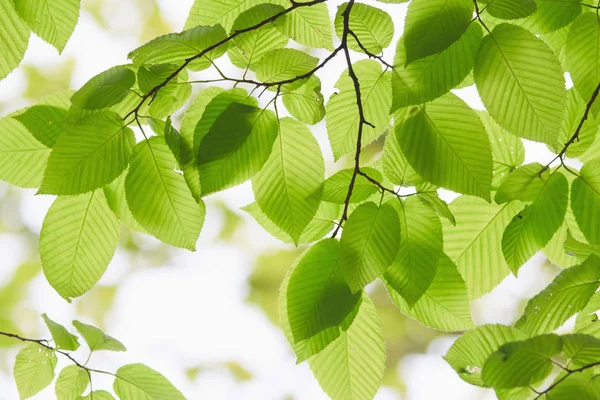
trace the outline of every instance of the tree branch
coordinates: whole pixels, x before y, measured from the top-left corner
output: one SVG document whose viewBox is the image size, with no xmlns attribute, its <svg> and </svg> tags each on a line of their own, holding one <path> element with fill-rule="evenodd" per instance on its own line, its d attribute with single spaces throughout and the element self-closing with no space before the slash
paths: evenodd
<svg viewBox="0 0 600 400">
<path fill-rule="evenodd" d="M 565 375 L 548 387 L 548 388 L 541 392 L 536 391 L 532 389 L 536 394 L 535 400 L 536 400 L 547 394 L 565 380 L 572 374 L 582 372 L 586 370 L 600 365 L 600 362 L 594 362 L 596 363 L 589 364 L 574 370 L 564 368 L 567 372 Z"/>
</svg>

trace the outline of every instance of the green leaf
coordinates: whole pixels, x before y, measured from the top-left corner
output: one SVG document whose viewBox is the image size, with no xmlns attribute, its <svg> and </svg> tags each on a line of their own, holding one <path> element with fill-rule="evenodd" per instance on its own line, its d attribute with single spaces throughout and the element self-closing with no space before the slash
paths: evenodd
<svg viewBox="0 0 600 400">
<path fill-rule="evenodd" d="M 55 200 L 44 220 L 40 234 L 39 251 L 44 273 L 51 286 L 66 300 L 80 296 L 93 287 L 103 275 L 117 247 L 119 234 L 119 222 L 108 206 L 103 191 L 99 190 L 78 196 L 60 197 Z"/>
<path fill-rule="evenodd" d="M 94 391 L 89 394 L 86 396 L 81 398 L 80 400 L 115 400 L 113 396 L 113 395 L 106 391 L 102 390 L 97 390 L 99 391 Z"/>
<path fill-rule="evenodd" d="M 424 199 L 414 196 L 408 198 L 396 208 L 400 223 L 400 246 L 392 264 L 385 273 L 386 282 L 399 293 L 411 308 L 427 290 L 434 279 L 439 262 L 443 247 L 442 228 L 440 220 L 434 211 Z"/>
<path fill-rule="evenodd" d="M 537 6 L 535 0 L 480 0 L 480 3 L 488 4 L 485 7 L 485 11 L 491 15 L 497 18 L 509 20 L 524 18 L 532 14 L 537 10 Z"/>
<path fill-rule="evenodd" d="M 349 48 L 358 52 L 363 53 L 363 48 L 373 54 L 379 54 L 390 45 L 394 34 L 394 24 L 390 15 L 386 12 L 378 8 L 361 3 L 355 3 L 350 11 L 349 22 L 349 29 L 356 37 L 350 34 L 347 39 Z M 348 2 L 339 6 L 335 19 L 335 28 L 337 36 L 342 40 L 344 29 L 344 14 L 347 8 Z"/>
<path fill-rule="evenodd" d="M 103 350 L 123 352 L 127 350 L 123 344 L 115 338 L 105 334 L 102 330 L 94 326 L 85 324 L 74 319 L 73 324 L 82 337 L 84 338 L 90 349 L 91 352 Z"/>
<path fill-rule="evenodd" d="M 568 90 L 567 106 L 564 118 L 558 138 L 555 144 L 549 148 L 556 154 L 561 152 L 564 146 L 571 138 L 576 131 L 583 118 L 586 109 L 586 105 L 577 91 L 573 88 Z M 597 136 L 599 121 L 594 118 L 590 113 L 579 130 L 578 139 L 567 148 L 566 156 L 570 158 L 578 157 L 585 153 L 593 144 Z"/>
<path fill-rule="evenodd" d="M 389 134 L 386 139 L 382 157 L 383 157 L 382 168 L 385 178 L 392 182 L 394 185 L 403 186 L 414 186 L 422 181 L 422 179 L 414 170 L 410 165 L 403 154 L 395 134 Z M 396 116 L 394 116 L 396 126 L 403 121 Z"/>
<path fill-rule="evenodd" d="M 467 29 L 473 16 L 473 2 L 468 0 L 413 0 L 409 5 L 404 30 L 404 40 L 406 48 L 406 63 L 410 64 L 414 61 L 442 51 L 446 49 L 460 38 Z"/>
<path fill-rule="evenodd" d="M 42 181 L 45 168 L 51 150 L 34 138 L 34 136 L 17 120 L 9 117 L 0 118 L 0 179 L 19 187 L 30 188 L 38 188 Z"/>
<path fill-rule="evenodd" d="M 525 20 L 523 25 L 533 32 L 540 33 L 546 33 L 555 31 L 570 24 L 581 14 L 582 10 L 581 2 L 578 0 L 565 0 L 558 2 L 551 0 L 537 0 L 537 11 Z"/>
<path fill-rule="evenodd" d="M 97 75 L 90 80 L 83 86 L 72 96 L 71 100 L 74 106 L 84 109 L 95 110 L 109 107 L 119 103 L 128 95 L 130 90 L 136 82 L 136 74 L 127 66 L 116 66 Z"/>
<path fill-rule="evenodd" d="M 442 253 L 433 280 L 423 295 L 415 303 L 412 308 L 395 289 L 386 282 L 388 292 L 395 305 L 405 314 L 432 328 L 447 332 L 468 330 L 474 327 L 471 315 L 469 299 L 465 283 L 455 265 L 446 255 Z"/>
<path fill-rule="evenodd" d="M 297 263 L 290 278 L 287 289 L 287 316 L 294 339 L 296 343 L 310 338 L 329 328 L 339 326 L 352 311 L 360 299 L 361 293 L 352 293 L 342 274 L 340 259 L 340 243 L 334 239 L 326 239 L 312 246 L 301 258 Z"/>
<path fill-rule="evenodd" d="M 335 204 L 325 202 L 321 202 L 315 216 L 305 229 L 298 240 L 298 244 L 308 244 L 320 239 L 332 230 L 335 224 L 335 220 L 340 216 L 340 206 Z M 271 221 L 261 210 L 257 203 L 252 203 L 242 208 L 242 209 L 252 216 L 264 229 L 277 239 L 287 243 L 295 244 L 295 241 L 285 232 Z"/>
<path fill-rule="evenodd" d="M 235 46 L 231 46 L 228 53 L 233 64 L 240 68 L 252 67 L 267 53 L 272 50 L 285 47 L 289 40 L 280 30 L 285 19 L 281 18 L 273 22 L 259 28 L 242 34 L 233 39 Z M 283 7 L 272 4 L 260 4 L 240 14 L 233 25 L 231 32 L 243 30 L 256 25 L 283 11 Z"/>
<path fill-rule="evenodd" d="M 276 117 L 272 111 L 238 103 L 232 103 L 217 117 L 207 134 L 203 137 L 199 147 L 198 162 L 203 195 L 211 194 L 242 183 L 251 178 L 261 169 L 269 157 L 274 143 L 277 137 L 278 126 Z"/>
<path fill-rule="evenodd" d="M 448 203 L 441 199 L 437 192 L 423 192 L 418 194 L 418 196 L 426 200 L 429 205 L 440 217 L 444 217 L 454 225 L 456 225 L 456 220 L 449 207 Z"/>
<path fill-rule="evenodd" d="M 0 59 L 0 80 L 5 78 L 9 73 L 19 66 L 22 60 L 28 45 L 30 33 L 30 29 L 19 16 L 14 8 L 14 3 L 10 0 L 0 0 L 0 53 L 2 56 Z"/>
<path fill-rule="evenodd" d="M 57 400 L 69 400 L 78 399 L 83 393 L 91 381 L 87 371 L 75 365 L 66 366 L 60 373 L 55 384 L 55 391 Z"/>
<path fill-rule="evenodd" d="M 398 215 L 393 206 L 387 203 L 378 207 L 375 203 L 369 202 L 360 205 L 350 216 L 345 224 L 341 239 L 341 262 L 344 274 L 352 292 L 356 292 L 383 274 L 393 261 L 399 247 L 400 239 L 400 229 Z"/>
<path fill-rule="evenodd" d="M 365 293 L 360 308 L 352 324 L 346 331 L 341 333 L 339 337 L 322 351 L 309 360 L 309 364 L 316 378 L 325 392 L 333 399 L 372 399 L 379 389 L 383 376 L 386 362 L 385 345 L 377 318 L 375 306 Z"/>
<path fill-rule="evenodd" d="M 390 79 L 391 73 L 383 71 L 380 63 L 374 60 L 361 60 L 353 64 L 355 73 L 359 80 L 364 112 L 366 120 L 376 128 L 368 125 L 363 125 L 362 145 L 365 146 L 381 135 L 388 127 L 390 119 L 389 111 L 391 104 Z M 356 147 L 359 123 L 360 120 L 356 100 L 356 94 L 354 84 L 347 71 L 345 71 L 335 85 L 340 92 L 331 96 L 326 106 L 326 125 L 335 160 L 339 160 L 344 155 L 356 151 Z"/>
<path fill-rule="evenodd" d="M 522 140 L 518 137 L 510 133 L 498 125 L 487 112 L 478 112 L 479 116 L 490 139 L 490 143 L 492 151 L 492 156 L 494 164 L 494 168 L 492 186 L 496 188 L 509 173 L 516 168 L 522 165 L 525 159 L 525 149 Z"/>
<path fill-rule="evenodd" d="M 549 172 L 543 171 L 544 167 L 540 164 L 535 162 L 523 166 L 511 172 L 503 181 L 495 195 L 495 201 L 500 204 L 513 200 L 519 200 L 527 202 L 532 202 L 536 199 L 547 184 L 550 176 Z"/>
<path fill-rule="evenodd" d="M 591 369 L 574 374 L 576 373 L 571 374 L 567 377 L 550 391 L 546 397 L 550 400 L 568 400 L 572 399 L 591 400 L 600 398 L 600 383 L 597 378 L 597 370 Z"/>
<path fill-rule="evenodd" d="M 512 327 L 501 325 L 483 325 L 469 331 L 456 340 L 444 358 L 458 374 L 463 380 L 474 385 L 485 386 L 481 376 L 481 370 L 485 362 L 491 354 L 495 352 L 501 346 L 508 342 L 526 339 L 527 336 L 519 330 Z"/>
<path fill-rule="evenodd" d="M 189 125 L 193 130 L 187 129 L 185 124 L 182 124 L 182 133 L 186 138 L 190 138 L 190 133 L 192 133 L 194 155 L 197 156 L 201 142 L 211 129 L 219 116 L 233 103 L 240 103 L 258 107 L 258 101 L 245 90 L 236 88 L 226 91 L 220 91 L 217 93 L 208 92 L 205 96 L 201 95 L 200 105 L 198 111 L 195 111 Z"/>
<path fill-rule="evenodd" d="M 507 343 L 501 346 L 497 351 L 490 355 L 484 363 L 481 376 L 486 385 L 499 389 L 505 389 L 526 386 L 543 379 L 551 373 L 553 365 L 551 358 L 560 353 L 562 346 L 561 338 L 553 334 L 538 336 L 522 341 Z"/>
<path fill-rule="evenodd" d="M 546 182 L 534 202 L 514 217 L 504 232 L 502 240 L 502 248 L 506 261 L 515 275 L 520 267 L 533 256 L 536 252 L 544 247 L 563 223 L 568 203 L 568 183 L 566 177 L 559 172 L 555 172 Z"/>
<path fill-rule="evenodd" d="M 404 121 L 396 127 L 397 139 L 407 160 L 420 176 L 432 183 L 460 193 L 475 195 L 489 200 L 492 177 L 492 156 L 489 140 L 481 122 L 473 110 L 452 93 L 423 106 L 415 107 L 409 111 Z"/>
<path fill-rule="evenodd" d="M 122 118 L 117 114 L 111 111 L 101 111 L 89 115 L 81 119 L 59 137 L 50 155 L 42 184 L 38 194 L 72 195 L 85 193 L 107 185 L 119 176 L 127 167 L 129 157 L 135 144 L 134 132 L 124 125 Z"/>
<path fill-rule="evenodd" d="M 65 120 L 67 115 L 67 109 L 49 105 L 36 105 L 29 108 L 23 113 L 13 117 L 21 122 L 38 141 L 51 149 L 54 145 L 59 135 L 67 128 L 67 124 Z"/>
<path fill-rule="evenodd" d="M 600 158 L 583 165 L 579 176 L 572 182 L 571 199 L 571 208 L 576 218 L 579 227 L 585 236 L 589 243 L 597 245 L 600 244 Z"/>
<path fill-rule="evenodd" d="M 300 363 L 319 353 L 335 340 L 340 337 L 341 332 L 346 331 L 351 325 L 359 310 L 362 303 L 362 296 L 359 296 L 357 301 L 354 307 L 351 311 L 339 325 L 329 327 L 321 331 L 308 339 L 304 340 L 296 341 L 292 332 L 288 316 L 288 306 L 287 306 L 289 282 L 298 262 L 303 261 L 302 257 L 296 260 L 296 265 L 291 268 L 286 274 L 281 285 L 278 300 L 278 307 L 280 324 L 288 341 L 297 357 L 297 363 Z"/>
<path fill-rule="evenodd" d="M 567 319 L 583 309 L 600 285 L 600 259 L 596 256 L 592 256 L 580 265 L 569 268 L 563 271 L 554 279 L 552 283 L 528 302 L 524 314 L 516 323 L 516 327 L 531 335 L 550 332 L 561 326 Z"/>
<path fill-rule="evenodd" d="M 128 171 L 126 171 L 108 185 L 103 188 L 104 193 L 109 207 L 121 223 L 138 232 L 147 233 L 147 232 L 134 218 L 129 208 L 126 197 L 125 182 Z"/>
<path fill-rule="evenodd" d="M 324 97 L 321 92 L 321 81 L 317 76 L 313 75 L 303 85 L 298 88 L 283 94 L 282 97 L 283 103 L 290 114 L 299 120 L 310 125 L 313 125 L 321 121 L 325 116 Z"/>
<path fill-rule="evenodd" d="M 17 353 L 13 372 L 21 400 L 27 399 L 33 396 L 51 384 L 54 378 L 57 359 L 55 352 L 49 349 L 36 344 L 30 344 Z"/>
<path fill-rule="evenodd" d="M 567 68 L 573 81 L 574 86 L 586 103 L 591 99 L 594 92 L 600 81 L 600 23 L 599 16 L 594 13 L 586 13 L 580 15 L 572 25 L 567 38 L 565 50 Z"/>
<path fill-rule="evenodd" d="M 569 359 L 569 368 L 573 369 L 600 362 L 600 340 L 592 336 L 583 334 L 569 334 L 561 337 L 563 345 L 563 355 Z"/>
<path fill-rule="evenodd" d="M 139 224 L 151 234 L 166 243 L 178 247 L 194 250 L 205 216 L 205 207 L 203 202 L 197 203 L 194 199 L 186 184 L 183 176 L 175 171 L 176 161 L 162 137 L 153 137 L 148 140 L 138 143 L 131 158 L 131 164 L 125 181 L 126 199 L 132 214 Z"/>
<path fill-rule="evenodd" d="M 194 141 L 194 134 L 196 127 L 203 116 L 204 112 L 211 101 L 220 94 L 224 92 L 224 89 L 217 87 L 209 87 L 201 92 L 186 110 L 181 122 L 180 131 L 181 135 L 185 138 L 186 142 L 193 147 Z M 194 155 L 197 153 L 197 148 L 195 148 Z"/>
<path fill-rule="evenodd" d="M 482 30 L 480 26 L 473 23 L 461 38 L 440 53 L 431 55 L 406 65 L 406 49 L 403 40 L 398 40 L 394 62 L 395 67 L 392 74 L 392 86 L 393 98 L 392 111 L 408 106 L 420 104 L 433 100 L 445 94 L 462 83 L 473 68 L 475 57 L 482 38 Z"/>
<path fill-rule="evenodd" d="M 227 37 L 226 31 L 219 25 L 212 26 L 198 26 L 192 29 L 186 30 L 180 33 L 172 33 L 158 37 L 129 53 L 128 58 L 132 60 L 135 65 L 152 64 L 174 64 L 181 65 L 188 59 L 196 56 L 219 43 Z M 198 71 L 208 68 L 212 65 L 211 61 L 216 59 L 223 55 L 227 50 L 228 45 L 223 45 L 209 51 L 200 58 L 195 59 L 189 66 L 190 69 Z"/>
<path fill-rule="evenodd" d="M 489 292 L 501 282 L 510 272 L 509 267 L 502 254 L 501 243 L 502 234 L 511 220 L 521 208 L 520 202 L 510 202 L 502 205 L 490 204 L 481 199 L 465 196 L 460 196 L 450 204 L 450 209 L 456 219 L 456 227 L 448 223 L 443 223 L 444 249 L 449 258 L 456 263 L 459 271 L 465 280 L 471 299 L 476 299 Z"/>
<path fill-rule="evenodd" d="M 510 132 L 520 137 L 549 144 L 555 141 L 562 122 L 566 101 L 566 92 L 563 72 L 558 60 L 550 48 L 540 39 L 525 29 L 509 24 L 499 24 L 482 42 L 475 61 L 474 74 L 476 85 L 484 105 L 494 119 Z"/>
<path fill-rule="evenodd" d="M 322 3 L 307 7 L 299 8 L 287 15 L 282 30 L 291 38 L 297 42 L 304 45 L 317 48 L 323 48 L 332 51 L 333 49 L 331 22 L 328 9 L 326 4 Z"/>
<path fill-rule="evenodd" d="M 18 13 L 25 22 L 30 26 L 34 33 L 44 40 L 52 45 L 61 53 L 65 47 L 77 24 L 79 18 L 80 6 L 80 0 L 14 0 L 15 8 Z"/>
<path fill-rule="evenodd" d="M 116 394 L 123 400 L 185 400 L 185 398 L 179 390 L 165 377 L 156 371 L 142 364 L 130 364 L 122 367 L 117 370 L 113 387 Z"/>
<path fill-rule="evenodd" d="M 185 29 L 193 28 L 199 25 L 211 26 L 216 24 L 220 24 L 228 31 L 238 16 L 243 12 L 257 5 L 265 2 L 265 0 L 221 0 L 217 1 L 211 0 L 195 0 L 193 4 L 185 24 Z M 266 1 L 269 3 L 278 3 L 275 1 Z M 281 2 L 282 5 L 288 3 Z"/>
<path fill-rule="evenodd" d="M 254 68 L 259 82 L 270 83 L 288 81 L 293 80 L 310 72 L 317 66 L 319 59 L 299 50 L 285 48 L 283 49 L 277 49 L 267 52 L 257 63 Z M 301 81 L 297 81 L 283 86 L 281 90 L 286 91 L 287 88 L 292 89 L 300 86 Z"/>
<path fill-rule="evenodd" d="M 279 121 L 279 134 L 276 139 L 271 154 L 261 170 L 252 180 L 252 184 L 256 201 L 265 215 L 292 238 L 296 243 L 315 215 L 320 203 L 325 170 L 324 162 L 319 145 L 309 129 L 303 124 L 291 118 L 284 118 Z"/>
<path fill-rule="evenodd" d="M 55 343 L 57 348 L 70 351 L 76 351 L 80 345 L 77 336 L 70 333 L 63 325 L 59 324 L 52 320 L 44 313 L 42 316 L 48 328 Z"/>
<path fill-rule="evenodd" d="M 354 168 L 350 168 L 339 171 L 327 179 L 324 184 L 323 197 L 323 201 L 339 204 L 344 204 L 348 193 L 348 189 L 354 172 Z M 357 175 L 355 181 L 352 195 L 350 199 L 350 203 L 355 203 L 364 201 L 374 194 L 380 189 L 365 177 L 361 175 Z M 361 171 L 377 181 L 382 181 L 381 173 L 373 168 L 363 167 Z"/>
</svg>

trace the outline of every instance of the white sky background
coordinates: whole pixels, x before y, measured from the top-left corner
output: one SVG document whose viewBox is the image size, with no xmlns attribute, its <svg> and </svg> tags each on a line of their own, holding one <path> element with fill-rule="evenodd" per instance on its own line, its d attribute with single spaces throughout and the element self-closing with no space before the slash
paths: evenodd
<svg viewBox="0 0 600 400">
<path fill-rule="evenodd" d="M 272 325 L 260 309 L 245 302 L 248 289 L 246 279 L 252 271 L 254 257 L 265 249 L 282 246 L 255 223 L 249 225 L 245 246 L 214 241 L 223 222 L 219 212 L 209 206 L 206 221 L 196 253 L 175 250 L 172 264 L 165 268 L 139 268 L 132 274 L 124 275 L 131 266 L 119 250 L 101 283 L 121 283 L 116 300 L 107 322 L 107 332 L 122 341 L 129 348 L 127 353 L 100 352 L 94 354 L 90 366 L 113 371 L 125 363 L 142 362 L 164 374 L 191 400 L 202 399 L 220 400 L 233 399 L 279 400 L 290 394 L 301 400 L 326 399 L 305 363 L 297 366 L 291 350 L 279 328 Z M 134 0 L 106 0 L 112 5 L 109 31 L 102 29 L 89 14 L 83 12 L 77 28 L 62 57 L 73 57 L 77 60 L 72 83 L 72 88 L 78 88 L 94 75 L 115 65 L 127 63 L 126 54 L 138 45 L 136 38 L 121 33 L 136 25 Z M 449 336 L 434 341 L 426 354 L 415 354 L 405 358 L 397 369 L 407 384 L 407 400 L 454 399 L 495 399 L 494 394 L 463 383 L 442 358 L 455 336 Z M 540 270 L 545 258 L 539 254 L 520 270 L 519 278 L 509 277 L 491 294 L 472 304 L 476 323 L 512 323 L 523 299 L 542 289 L 553 276 Z M 74 307 L 60 298 L 40 274 L 31 285 L 27 303 L 40 314 L 46 312 L 54 319 L 66 325 L 75 318 Z M 16 235 L 4 234 L 0 236 L 0 286 L 8 279 L 25 254 L 23 241 Z M 44 216 L 53 199 L 49 196 L 33 196 L 34 191 L 27 191 L 21 206 L 21 218 L 35 231 L 39 231 Z M 237 382 L 226 369 L 209 370 L 192 383 L 185 375 L 186 368 L 217 363 L 236 360 L 253 374 L 254 380 L 247 382 Z M 9 101 L 12 110 L 28 105 L 19 95 L 25 88 L 24 73 L 16 71 L 0 83 L 0 101 Z M 59 64 L 62 60 L 51 46 L 33 36 L 24 63 L 49 67 Z M 159 0 L 162 12 L 176 30 L 182 28 L 193 0 Z M 246 184 L 218 195 L 231 207 L 238 208 L 253 201 L 251 186 Z M 345 67 L 345 61 L 340 56 L 320 73 L 326 98 L 332 93 L 333 85 Z M 0 400 L 13 400 L 19 398 L 12 376 L 0 373 Z M 553 155 L 542 145 L 527 143 L 527 161 L 548 162 Z M 323 121 L 313 129 L 323 148 L 326 161 L 331 165 L 332 159 Z M 483 108 L 474 87 L 456 92 L 474 108 Z M 397 21 L 404 21 L 405 6 L 376 3 Z M 113 380 L 94 375 L 94 389 L 111 389 Z M 399 394 L 384 388 L 377 396 L 377 400 L 400 399 Z M 54 399 L 53 385 L 34 399 Z M 87 357 L 86 348 L 74 355 L 81 361 Z M 392 45 L 384 54 L 391 63 L 394 50 Z M 335 13 L 338 2 L 331 2 L 331 14 Z M 225 57 L 218 62 L 227 70 Z M 397 27 L 396 38 L 401 34 L 400 22 Z M 60 367 L 68 364 L 60 356 Z M 13 361 L 16 350 L 9 356 Z"/>
</svg>

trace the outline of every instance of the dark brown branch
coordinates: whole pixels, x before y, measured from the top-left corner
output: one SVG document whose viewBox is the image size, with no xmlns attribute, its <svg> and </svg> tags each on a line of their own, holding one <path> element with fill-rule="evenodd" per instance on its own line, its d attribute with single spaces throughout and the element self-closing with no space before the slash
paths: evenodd
<svg viewBox="0 0 600 400">
<path fill-rule="evenodd" d="M 582 372 L 586 370 L 600 365 L 600 361 L 595 363 L 589 364 L 574 370 L 567 369 L 563 367 L 563 368 L 567 373 L 543 391 L 542 392 L 534 391 L 537 395 L 536 395 L 535 399 L 538 399 L 547 394 L 565 380 L 572 374 Z"/>
<path fill-rule="evenodd" d="M 568 141 L 564 145 L 562 149 L 555 158 L 550 161 L 542 170 L 540 174 L 548 169 L 554 161 L 560 160 L 563 167 L 569 171 L 573 173 L 564 163 L 564 159 L 568 150 L 571 145 L 577 141 L 579 141 L 579 137 L 582 129 L 589 116 L 590 111 L 600 92 L 600 82 L 595 89 L 591 97 L 586 106 L 583 116 L 578 125 L 574 133 Z"/>
<path fill-rule="evenodd" d="M 366 55 L 370 58 L 378 60 L 379 62 L 388 68 L 393 70 L 395 68 L 394 67 L 383 59 L 383 57 L 375 54 L 366 49 L 354 31 L 350 30 L 349 33 L 356 41 L 358 46 L 363 52 Z"/>
</svg>

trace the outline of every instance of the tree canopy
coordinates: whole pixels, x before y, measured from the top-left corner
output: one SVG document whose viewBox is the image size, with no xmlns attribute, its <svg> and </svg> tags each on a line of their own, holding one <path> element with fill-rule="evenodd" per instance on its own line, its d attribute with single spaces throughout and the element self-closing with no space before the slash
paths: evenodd
<svg viewBox="0 0 600 400">
<path fill-rule="evenodd" d="M 439 331 L 461 333 L 444 359 L 469 384 L 495 389 L 499 399 L 600 399 L 600 333 L 597 316 L 600 273 L 600 100 L 600 3 L 584 0 L 410 0 L 404 20 L 374 5 L 352 0 L 336 3 L 325 0 L 195 0 L 183 31 L 157 37 L 128 53 L 131 62 L 101 72 L 75 91 L 56 92 L 39 103 L 0 118 L 0 179 L 18 187 L 37 189 L 37 194 L 56 196 L 40 231 L 39 254 L 47 283 L 67 301 L 85 295 L 105 273 L 117 248 L 121 226 L 152 236 L 171 246 L 194 251 L 207 214 L 204 198 L 250 181 L 256 201 L 243 208 L 268 232 L 283 242 L 306 249 L 289 269 L 279 291 L 279 322 L 299 362 L 307 361 L 323 390 L 334 400 L 371 400 L 380 389 L 386 364 L 386 347 L 369 284 L 380 281 L 401 313 Z M 72 355 L 84 341 L 91 351 L 126 351 L 125 345 L 96 327 L 73 320 L 76 332 L 42 315 L 53 340 L 28 338 L 12 331 L 0 334 L 27 343 L 15 358 L 14 377 L 22 400 L 33 396 L 54 382 L 57 399 L 185 399 L 184 395 L 164 376 L 144 364 L 127 364 L 113 372 L 93 369 Z M 0 80 L 19 66 L 32 32 L 62 52 L 79 21 L 80 0 L 0 0 Z M 548 286 L 528 301 L 521 316 L 512 326 L 495 324 L 476 325 L 471 316 L 471 302 L 492 291 L 508 274 L 518 275 L 520 268 L 541 250 L 562 270 Z M 542 143 L 555 155 L 550 160 L 525 160 L 524 140 Z M 485 110 L 473 109 L 455 90 L 475 86 Z M 344 69 L 335 83 L 320 81 L 335 59 L 343 59 Z M 91 386 L 95 374 L 113 375 L 113 388 Z M 319 142 L 310 127 L 322 122 L 326 126 L 328 145 Z M 239 73 L 229 77 L 218 65 L 230 62 Z M 335 93 L 327 99 L 322 92 L 323 83 L 333 85 Z M 57 358 L 69 360 L 69 366 L 57 372 Z M 326 164 L 323 151 L 331 151 L 335 166 Z M 442 199 L 449 190 L 457 195 L 451 203 Z M 405 3 L 409 0 L 379 0 L 383 3 Z"/>
</svg>

